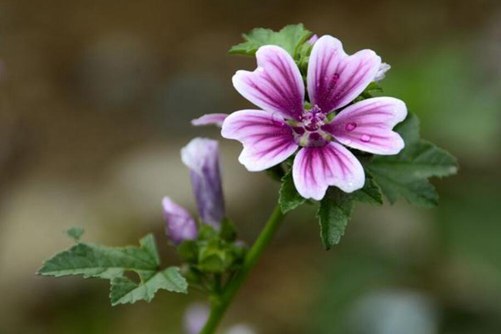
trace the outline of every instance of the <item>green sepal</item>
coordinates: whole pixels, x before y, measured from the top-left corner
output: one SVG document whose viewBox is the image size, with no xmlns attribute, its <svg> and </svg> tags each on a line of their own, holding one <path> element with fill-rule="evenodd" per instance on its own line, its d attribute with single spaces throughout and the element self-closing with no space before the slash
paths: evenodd
<svg viewBox="0 0 501 334">
<path fill-rule="evenodd" d="M 232 221 L 225 217 L 221 223 L 221 228 L 219 234 L 220 238 L 228 242 L 232 242 L 232 241 L 236 240 L 237 234 L 236 228 Z"/>
<path fill-rule="evenodd" d="M 354 199 L 352 195 L 343 192 L 337 188 L 329 187 L 325 196 L 320 202 L 319 208 L 317 212 L 317 216 L 319 220 L 320 228 L 320 234 L 323 245 L 326 250 L 339 243 L 341 238 L 344 234 L 353 209 Z"/>
<path fill-rule="evenodd" d="M 230 267 L 234 259 L 231 253 L 216 240 L 208 243 L 205 245 L 200 246 L 198 257 L 198 261 L 197 268 L 203 272 L 212 273 L 223 273 L 226 269 Z"/>
<path fill-rule="evenodd" d="M 198 238 L 198 240 L 208 240 L 216 238 L 219 234 L 217 230 L 215 228 L 208 224 L 203 223 L 199 225 Z"/>
<path fill-rule="evenodd" d="M 280 31 L 276 32 L 270 29 L 260 28 L 255 28 L 248 33 L 241 35 L 245 41 L 230 48 L 229 53 L 234 54 L 253 56 L 260 47 L 266 45 L 277 45 L 283 48 L 296 60 L 300 50 L 300 46 L 312 35 L 312 32 L 304 28 L 303 24 L 296 24 L 292 25 L 288 25 L 281 29 Z"/>
<path fill-rule="evenodd" d="M 190 240 L 186 240 L 179 244 L 176 249 L 178 254 L 183 262 L 186 262 L 191 263 L 197 261 L 198 255 L 198 246 L 196 241 Z"/>
<path fill-rule="evenodd" d="M 231 268 L 234 269 L 238 269 L 241 263 L 242 264 L 246 254 L 248 250 L 248 246 L 242 242 L 238 243 L 233 243 L 230 248 L 231 253 L 232 252 L 234 259 L 234 263 L 233 263 Z"/>
</svg>

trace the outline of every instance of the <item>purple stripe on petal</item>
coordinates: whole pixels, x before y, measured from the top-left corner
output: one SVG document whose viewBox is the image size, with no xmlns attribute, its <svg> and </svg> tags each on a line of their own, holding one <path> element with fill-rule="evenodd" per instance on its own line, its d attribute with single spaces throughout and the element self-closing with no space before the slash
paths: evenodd
<svg viewBox="0 0 501 334">
<path fill-rule="evenodd" d="M 164 216 L 166 221 L 165 230 L 167 235 L 172 242 L 176 245 L 184 241 L 196 239 L 198 234 L 196 224 L 194 220 L 187 210 L 174 202 L 168 197 L 164 197 L 162 201 Z"/>
<path fill-rule="evenodd" d="M 361 101 L 347 107 L 340 112 L 329 125 L 323 127 L 323 129 L 330 132 L 339 142 L 347 146 L 367 152 L 382 155 L 391 155 L 399 153 L 404 146 L 404 143 L 400 135 L 392 130 L 395 125 L 405 119 L 407 115 L 407 109 L 405 103 L 398 99 L 390 97 L 377 97 Z"/>
<path fill-rule="evenodd" d="M 206 114 L 198 118 L 192 120 L 191 123 L 192 125 L 197 126 L 214 125 L 220 127 L 221 127 L 224 120 L 228 115 L 229 114 L 219 113 L 214 113 L 210 114 Z"/>
<path fill-rule="evenodd" d="M 307 78 L 308 94 L 313 105 L 318 105 L 322 111 L 326 113 L 342 107 L 354 100 L 367 86 L 375 78 L 381 63 L 381 59 L 371 50 L 362 50 L 350 56 L 345 53 L 343 49 L 342 44 L 339 40 L 331 36 L 326 35 L 321 37 L 314 45 L 310 57 Z"/>
<path fill-rule="evenodd" d="M 362 166 L 355 156 L 340 144 L 331 142 L 323 147 L 306 147 L 301 149 L 296 156 L 293 165 L 293 177 L 294 183 L 299 193 L 305 198 L 311 198 L 315 200 L 320 200 L 325 196 L 328 186 L 335 186 L 348 193 L 359 189 L 363 187 L 365 180 L 364 171 Z"/>
<path fill-rule="evenodd" d="M 279 113 L 285 117 L 297 119 L 303 110 L 304 90 L 304 84 L 299 70 L 291 56 L 283 49 L 277 46 L 268 45 L 259 48 L 256 54 L 257 62 L 257 68 L 253 72 L 239 70 L 233 77 L 233 84 L 236 90 L 248 100 L 266 111 Z"/>
<path fill-rule="evenodd" d="M 225 215 L 224 201 L 221 181 L 219 161 L 219 151 L 218 142 L 214 140 L 203 138 L 195 138 L 181 150 L 181 155 L 183 163 L 190 169 L 190 175 L 193 189 L 199 214 L 203 222 L 211 225 L 216 228 L 220 227 L 221 222 Z"/>
<path fill-rule="evenodd" d="M 295 152 L 298 146 L 294 140 L 291 128 L 286 124 L 281 116 L 277 114 L 271 114 L 265 111 L 259 110 L 242 110 L 231 114 L 223 123 L 222 132 L 224 138 L 239 140 L 245 146 L 239 157 L 239 161 L 250 171 L 261 171 L 283 162 L 285 160 Z"/>
</svg>

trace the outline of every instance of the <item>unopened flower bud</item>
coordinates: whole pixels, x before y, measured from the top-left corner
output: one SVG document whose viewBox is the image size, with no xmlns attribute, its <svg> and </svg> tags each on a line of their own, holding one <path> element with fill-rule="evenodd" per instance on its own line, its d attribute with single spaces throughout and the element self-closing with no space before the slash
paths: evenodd
<svg viewBox="0 0 501 334">
<path fill-rule="evenodd" d="M 225 215 L 223 194 L 220 174 L 218 141 L 204 138 L 195 138 L 186 146 L 181 151 L 182 162 L 190 169 L 190 175 L 193 189 L 199 214 L 203 222 L 209 224 L 218 229 Z"/>
<path fill-rule="evenodd" d="M 162 201 L 164 216 L 166 221 L 165 230 L 167 235 L 174 244 L 177 245 L 184 241 L 196 239 L 198 234 L 196 223 L 188 211 L 174 202 L 168 197 L 164 197 Z"/>
</svg>

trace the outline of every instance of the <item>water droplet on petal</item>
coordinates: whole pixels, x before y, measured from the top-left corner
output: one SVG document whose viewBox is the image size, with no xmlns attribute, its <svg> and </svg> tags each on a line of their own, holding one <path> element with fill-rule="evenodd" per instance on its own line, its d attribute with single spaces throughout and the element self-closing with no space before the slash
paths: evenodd
<svg viewBox="0 0 501 334">
<path fill-rule="evenodd" d="M 357 123 L 353 122 L 352 122 L 345 124 L 345 130 L 350 132 L 354 130 L 357 126 Z"/>
<path fill-rule="evenodd" d="M 363 136 L 362 134 L 361 140 L 364 142 L 369 142 L 371 140 L 371 136 L 364 134 Z"/>
</svg>

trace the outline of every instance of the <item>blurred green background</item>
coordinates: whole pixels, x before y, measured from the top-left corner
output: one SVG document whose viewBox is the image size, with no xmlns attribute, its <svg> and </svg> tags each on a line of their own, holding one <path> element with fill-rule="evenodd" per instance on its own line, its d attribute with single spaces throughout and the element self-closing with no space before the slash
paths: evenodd
<svg viewBox="0 0 501 334">
<path fill-rule="evenodd" d="M 402 98 L 421 119 L 423 136 L 450 150 L 460 160 L 460 175 L 435 182 L 441 196 L 440 206 L 432 210 L 412 207 L 404 202 L 381 208 L 359 206 L 341 244 L 328 252 L 322 249 L 312 207 L 292 213 L 228 314 L 224 326 L 244 322 L 257 333 L 384 334 L 497 333 L 501 332 L 501 10 L 499 0 L 437 1 L 360 0 L 344 1 L 156 1 L 152 0 L 56 1 L 1 0 L 0 5 L 0 233 L 0 333 L 181 333 L 181 317 L 187 305 L 203 297 L 194 293 L 187 296 L 160 293 L 153 303 L 110 307 L 107 282 L 75 278 L 53 279 L 33 275 L 45 258 L 72 244 L 62 231 L 75 225 L 86 228 L 85 240 L 112 245 L 133 243 L 153 229 L 166 263 L 177 261 L 163 234 L 160 198 L 166 194 L 194 210 L 188 173 L 179 159 L 179 150 L 195 134 L 219 138 L 217 129 L 191 129 L 188 120 L 208 112 L 231 112 L 249 105 L 232 88 L 230 77 L 238 69 L 253 69 L 254 59 L 227 55 L 227 48 L 240 41 L 240 34 L 258 25 L 277 29 L 287 24 L 301 22 L 318 34 L 331 34 L 341 39 L 350 54 L 361 48 L 375 49 L 392 68 L 382 84 L 386 94 Z M 228 214 L 237 222 L 241 237 L 251 243 L 274 204 L 277 186 L 263 174 L 249 173 L 236 162 L 240 144 L 224 140 L 221 146 Z"/>
</svg>

